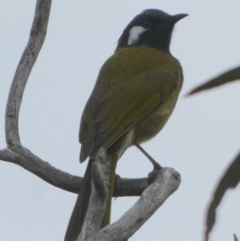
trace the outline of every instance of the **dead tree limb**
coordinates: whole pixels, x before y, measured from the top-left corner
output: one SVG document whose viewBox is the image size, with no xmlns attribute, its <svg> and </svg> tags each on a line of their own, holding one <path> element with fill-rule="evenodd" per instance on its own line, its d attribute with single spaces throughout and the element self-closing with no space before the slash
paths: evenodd
<svg viewBox="0 0 240 241">
<path fill-rule="evenodd" d="M 180 174 L 171 168 L 163 168 L 159 170 L 155 177 L 155 181 L 148 187 L 144 190 L 141 196 L 135 204 L 117 221 L 101 229 L 101 225 L 109 191 L 109 183 L 105 180 L 109 180 L 109 165 L 110 161 L 109 158 L 103 150 L 101 150 L 92 166 L 93 170 L 92 175 L 92 190 L 88 208 L 82 229 L 77 241 L 126 241 L 140 228 L 167 199 L 172 193 L 176 191 L 180 184 L 181 180 Z"/>
<path fill-rule="evenodd" d="M 18 124 L 20 108 L 25 87 L 32 69 L 45 40 L 47 29 L 50 12 L 51 4 L 51 0 L 38 0 L 36 6 L 34 18 L 30 34 L 29 40 L 20 60 L 15 74 L 13 80 L 10 90 L 8 98 L 6 110 L 5 125 L 5 131 L 7 146 L 11 149 L 15 149 L 21 146 L 20 137 L 19 135 Z"/>
<path fill-rule="evenodd" d="M 16 164 L 20 166 L 29 171 L 50 184 L 57 187 L 70 192 L 77 193 L 81 187 L 82 183 L 82 178 L 62 171 L 52 166 L 47 162 L 43 161 L 43 160 L 26 149 L 23 149 L 23 147 L 19 147 L 18 152 L 22 151 L 22 153 L 18 153 L 13 150 L 7 148 L 0 151 L 0 160 Z M 148 185 L 148 178 L 138 178 L 134 179 L 122 178 L 119 177 L 115 180 L 114 197 L 129 196 L 140 196 L 143 191 Z"/>
</svg>

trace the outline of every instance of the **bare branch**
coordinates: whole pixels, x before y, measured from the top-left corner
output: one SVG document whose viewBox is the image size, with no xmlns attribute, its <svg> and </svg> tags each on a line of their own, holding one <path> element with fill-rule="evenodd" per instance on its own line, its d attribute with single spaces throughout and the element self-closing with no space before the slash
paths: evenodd
<svg viewBox="0 0 240 241">
<path fill-rule="evenodd" d="M 107 157 L 104 162 L 101 161 L 99 166 L 95 167 L 99 170 L 96 174 L 98 182 L 97 187 L 100 181 L 101 185 L 105 185 L 104 193 L 105 197 L 98 192 L 92 180 L 92 189 L 89 206 L 81 233 L 77 241 L 89 241 L 93 240 L 98 241 L 126 241 L 140 228 L 167 199 L 171 194 L 177 190 L 180 184 L 181 180 L 180 174 L 171 168 L 162 168 L 157 174 L 154 183 L 144 190 L 141 196 L 131 209 L 126 212 L 119 220 L 114 223 L 107 226 L 102 229 L 100 229 L 103 216 L 107 200 L 108 192 L 108 184 L 105 180 L 108 176 L 108 171 L 104 171 L 105 167 L 108 169 L 109 162 Z"/>
<path fill-rule="evenodd" d="M 13 163 L 18 165 L 29 171 L 42 179 L 50 184 L 67 191 L 75 193 L 78 193 L 80 188 L 82 184 L 82 178 L 67 173 L 55 168 L 48 163 L 44 161 L 40 158 L 35 155 L 25 148 L 21 147 L 15 152 L 9 149 L 0 150 L 0 160 Z M 129 196 L 140 196 L 143 191 L 148 185 L 148 179 L 146 178 L 131 179 L 123 178 L 118 177 L 115 182 L 114 197 Z"/>
<path fill-rule="evenodd" d="M 91 169 L 92 175 L 91 174 L 93 183 L 92 184 L 97 195 L 100 199 L 104 199 L 108 194 L 110 185 L 109 180 L 110 167 L 111 159 L 109 156 L 107 156 L 106 152 L 107 151 L 102 148 L 98 151 L 98 154 L 95 160 L 92 165 Z"/>
<path fill-rule="evenodd" d="M 11 148 L 13 146 L 21 146 L 18 128 L 19 113 L 22 99 L 25 87 L 29 76 L 43 44 L 46 34 L 51 4 L 51 0 L 38 0 L 36 5 L 35 14 L 32 27 L 30 33 L 30 38 L 21 58 L 14 77 L 9 94 L 6 110 L 5 131 L 7 145 Z"/>
<path fill-rule="evenodd" d="M 99 232 L 106 207 L 107 202 L 108 198 L 110 185 L 109 182 L 109 177 L 111 158 L 107 155 L 105 150 L 100 149 L 96 158 L 92 165 L 91 169 L 92 171 L 91 194 L 89 203 L 88 208 L 81 232 L 78 238 L 78 241 L 94 241 L 97 233 Z"/>
<path fill-rule="evenodd" d="M 119 241 L 125 241 L 129 239 L 154 213 L 166 200 L 171 194 L 177 190 L 180 184 L 181 180 L 180 174 L 171 168 L 164 168 L 159 171 L 154 183 L 144 190 L 141 196 L 131 209 L 128 210 L 119 220 L 114 223 L 107 226 L 101 230 L 98 236 L 97 241 L 112 241 L 110 240 Z"/>
<path fill-rule="evenodd" d="M 18 153 L 11 151 L 10 149 L 0 150 L 0 159 L 9 162 L 19 165 L 25 169 L 36 175 L 47 182 L 55 186 L 65 190 L 77 193 L 79 189 L 81 181 L 81 178 L 77 177 L 78 176 L 73 176 L 65 172 L 59 170 L 52 166 L 48 163 L 42 160 L 38 157 L 36 156 L 28 150 L 24 148 L 22 151 L 19 147 Z"/>
</svg>

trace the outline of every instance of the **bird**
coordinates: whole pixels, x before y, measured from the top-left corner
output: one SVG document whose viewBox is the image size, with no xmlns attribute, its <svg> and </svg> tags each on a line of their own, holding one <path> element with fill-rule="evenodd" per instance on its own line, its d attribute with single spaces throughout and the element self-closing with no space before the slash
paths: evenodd
<svg viewBox="0 0 240 241">
<path fill-rule="evenodd" d="M 117 162 L 129 146 L 135 146 L 145 154 L 153 163 L 155 167 L 161 167 L 143 149 L 140 144 L 149 140 L 156 136 L 162 129 L 168 120 L 174 109 L 183 83 L 183 71 L 180 63 L 170 52 L 170 44 L 174 25 L 180 20 L 189 15 L 185 14 L 170 15 L 158 9 L 146 9 L 135 17 L 130 22 L 123 31 L 117 43 L 116 49 L 112 56 L 108 58 L 101 68 L 94 87 L 82 113 L 79 134 L 79 142 L 81 143 L 80 162 L 84 162 L 87 158 L 89 159 L 79 194 L 69 222 L 64 241 L 76 241 L 81 231 L 88 205 L 91 189 L 91 166 L 94 161 L 99 150 L 103 148 L 111 157 L 109 181 L 111 185 L 106 209 L 102 224 L 102 228 L 110 223 L 111 201 L 114 187 L 115 173 Z"/>
</svg>

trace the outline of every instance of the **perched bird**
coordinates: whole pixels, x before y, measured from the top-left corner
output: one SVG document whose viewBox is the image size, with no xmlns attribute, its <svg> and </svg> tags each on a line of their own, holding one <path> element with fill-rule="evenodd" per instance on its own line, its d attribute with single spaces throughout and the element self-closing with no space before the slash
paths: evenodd
<svg viewBox="0 0 240 241">
<path fill-rule="evenodd" d="M 118 160 L 126 150 L 130 146 L 134 145 L 144 152 L 139 144 L 149 140 L 159 133 L 166 123 L 170 116 L 176 104 L 183 80 L 183 75 L 182 68 L 178 60 L 171 55 L 169 48 L 173 29 L 176 22 L 188 15 L 185 14 L 170 15 L 158 9 L 147 9 L 133 19 L 124 30 L 118 41 L 117 47 L 114 53 L 103 65 L 99 73 L 96 83 L 83 112 L 80 125 L 79 140 L 81 144 L 80 163 L 89 158 L 89 162 L 84 176 L 83 183 L 72 214 L 65 237 L 65 241 L 75 241 L 81 231 L 88 205 L 91 189 L 91 165 L 98 151 L 101 147 L 106 149 L 107 153 L 111 155 L 110 176 L 111 190 L 103 221 L 102 226 L 109 224 L 110 218 L 111 202 L 114 184 L 116 164 Z"/>
</svg>

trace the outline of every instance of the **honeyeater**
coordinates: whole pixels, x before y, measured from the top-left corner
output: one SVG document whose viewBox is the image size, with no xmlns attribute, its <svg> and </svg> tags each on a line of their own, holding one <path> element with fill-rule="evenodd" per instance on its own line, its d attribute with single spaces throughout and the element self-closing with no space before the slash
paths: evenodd
<svg viewBox="0 0 240 241">
<path fill-rule="evenodd" d="M 96 83 L 83 111 L 80 125 L 79 140 L 81 144 L 80 163 L 89 158 L 88 165 L 83 179 L 83 183 L 76 202 L 72 215 L 70 219 L 65 237 L 65 241 L 75 241 L 81 231 L 88 205 L 91 189 L 91 166 L 99 149 L 104 148 L 111 157 L 110 172 L 110 194 L 103 221 L 102 226 L 109 224 L 110 218 L 111 201 L 114 186 L 115 172 L 117 162 L 128 147 L 134 145 L 139 147 L 140 143 L 148 141 L 161 131 L 169 118 L 176 104 L 183 80 L 183 75 L 182 68 L 179 62 L 170 52 L 169 48 L 173 29 L 176 22 L 188 15 L 185 14 L 170 15 L 158 9 L 147 9 L 133 19 L 124 30 L 118 41 L 117 47 L 113 55 L 105 62 L 100 70 Z"/>
</svg>

